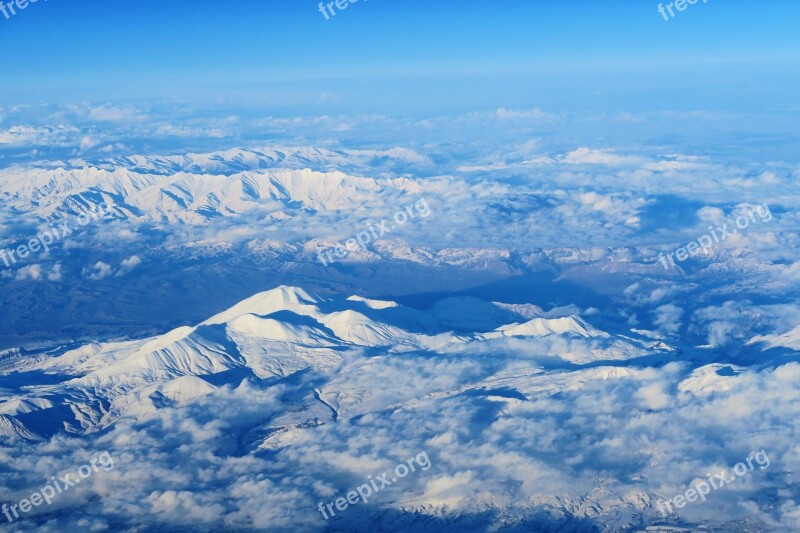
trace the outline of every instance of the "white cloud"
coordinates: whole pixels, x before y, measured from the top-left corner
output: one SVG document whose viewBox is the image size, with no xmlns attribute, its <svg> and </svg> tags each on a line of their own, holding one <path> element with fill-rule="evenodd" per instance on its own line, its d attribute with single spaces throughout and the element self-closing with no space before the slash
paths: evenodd
<svg viewBox="0 0 800 533">
<path fill-rule="evenodd" d="M 196 127 L 168 124 L 162 124 L 156 128 L 155 133 L 160 136 L 169 137 L 206 137 L 219 139 L 228 136 L 227 132 L 220 128 L 208 128 Z"/>
<path fill-rule="evenodd" d="M 141 258 L 137 255 L 134 255 L 122 261 L 120 268 L 117 273 L 117 275 L 122 275 L 126 274 L 130 272 L 141 264 L 142 262 Z"/>
<path fill-rule="evenodd" d="M 45 146 L 49 145 L 64 146 L 71 144 L 71 138 L 80 132 L 77 128 L 67 125 L 59 125 L 51 127 L 35 127 L 23 125 L 12 126 L 12 127 L 5 131 L 0 131 L 0 145 L 14 145 L 18 146 L 22 145 Z"/>
<path fill-rule="evenodd" d="M 80 140 L 79 148 L 82 150 L 88 150 L 100 143 L 101 141 L 89 135 L 84 135 Z"/>
<path fill-rule="evenodd" d="M 318 502 L 325 503 L 423 450 L 428 454 L 432 467 L 399 480 L 373 498 L 381 506 L 359 505 L 338 514 L 342 523 L 358 530 L 364 524 L 389 528 L 399 520 L 428 520 L 442 513 L 465 520 L 464 527 L 490 527 L 497 512 L 507 527 L 519 520 L 549 520 L 543 509 L 575 505 L 592 505 L 591 525 L 615 529 L 620 513 L 635 510 L 646 524 L 662 520 L 655 508 L 656 496 L 683 493 L 688 484 L 708 473 L 730 468 L 756 450 L 766 450 L 773 466 L 767 470 L 754 469 L 740 484 L 715 491 L 712 515 L 731 524 L 744 518 L 768 520 L 787 529 L 798 522 L 793 505 L 750 506 L 746 503 L 783 494 L 778 502 L 798 501 L 800 494 L 787 481 L 798 455 L 795 444 L 800 435 L 794 424 L 774 425 L 775 412 L 791 420 L 800 415 L 797 401 L 800 365 L 792 363 L 770 370 L 726 376 L 726 388 L 713 395 L 675 391 L 688 373 L 684 364 L 620 374 L 609 387 L 606 378 L 575 378 L 578 387 L 542 388 L 533 402 L 463 395 L 417 400 L 412 407 L 377 410 L 356 420 L 344 417 L 337 423 L 316 423 L 290 429 L 287 445 L 266 455 L 246 453 L 229 442 L 247 434 L 252 424 L 284 415 L 287 384 L 265 389 L 247 385 L 221 389 L 180 406 L 167 406 L 139 420 L 122 420 L 107 432 L 85 439 L 58 437 L 42 444 L 5 444 L 3 451 L 10 473 L 0 477 L 0 486 L 12 501 L 30 494 L 32 477 L 47 479 L 54 472 L 69 472 L 100 451 L 109 451 L 115 459 L 115 469 L 101 472 L 72 489 L 57 504 L 61 510 L 83 509 L 83 513 L 33 514 L 27 518 L 32 526 L 46 519 L 66 529 L 87 514 L 90 520 L 153 526 L 159 524 L 247 529 L 255 526 L 309 530 L 326 524 L 317 510 Z M 340 375 L 340 381 L 368 402 L 374 393 L 394 395 L 450 379 L 438 358 L 416 358 L 407 365 L 399 358 L 373 358 L 355 372 Z M 453 371 L 490 372 L 485 359 L 460 356 L 449 361 Z M 710 505 L 697 503 L 682 510 L 684 524 L 708 521 Z M 91 493 L 100 496 L 87 511 L 84 503 Z M 396 391 L 379 385 L 388 381 L 400 383 Z M 406 381 L 409 368 L 417 371 Z"/>
<path fill-rule="evenodd" d="M 663 331 L 669 333 L 677 333 L 680 329 L 682 324 L 681 319 L 683 312 L 681 308 L 673 304 L 666 304 L 655 309 L 655 324 Z"/>
<path fill-rule="evenodd" d="M 112 267 L 108 264 L 101 261 L 99 261 L 92 266 L 88 268 L 83 268 L 82 275 L 88 279 L 93 280 L 101 280 L 108 277 L 112 275 L 113 271 Z"/>
<path fill-rule="evenodd" d="M 563 156 L 562 161 L 569 164 L 584 164 L 614 166 L 643 165 L 648 161 L 645 158 L 619 155 L 609 151 L 592 149 L 587 147 L 581 147 Z"/>
<path fill-rule="evenodd" d="M 62 281 L 62 267 L 61 263 L 56 263 L 51 269 L 46 278 L 50 281 Z"/>
<path fill-rule="evenodd" d="M 105 104 L 87 108 L 88 116 L 91 120 L 116 122 L 125 121 L 141 120 L 143 117 L 140 111 L 132 106 L 117 106 L 109 104 Z"/>
<path fill-rule="evenodd" d="M 41 265 L 35 264 L 24 267 L 17 270 L 15 278 L 17 281 L 32 280 L 40 280 L 42 276 L 42 270 Z"/>
</svg>

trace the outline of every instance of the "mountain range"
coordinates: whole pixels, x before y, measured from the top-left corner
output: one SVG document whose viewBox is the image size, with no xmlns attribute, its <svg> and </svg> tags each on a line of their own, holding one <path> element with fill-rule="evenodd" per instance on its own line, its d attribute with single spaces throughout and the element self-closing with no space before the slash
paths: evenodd
<svg viewBox="0 0 800 533">
<path fill-rule="evenodd" d="M 187 401 L 212 392 L 219 386 L 237 384 L 246 378 L 266 385 L 303 373 L 316 373 L 330 381 L 318 389 L 319 398 L 339 398 L 326 403 L 338 415 L 354 416 L 427 397 L 501 388 L 512 397 L 526 399 L 549 379 L 533 361 L 547 361 L 550 367 L 575 370 L 576 375 L 604 375 L 603 366 L 637 358 L 674 359 L 677 350 L 654 338 L 630 331 L 613 335 L 595 328 L 576 315 L 555 318 L 531 317 L 516 313 L 507 305 L 477 300 L 459 302 L 464 313 L 484 314 L 488 308 L 496 312 L 484 319 L 497 325 L 493 330 L 458 334 L 439 321 L 434 314 L 395 303 L 352 296 L 345 299 L 333 299 L 311 294 L 300 288 L 283 286 L 255 295 L 194 326 L 180 327 L 157 337 L 120 342 L 98 343 L 37 353 L 18 351 L 5 354 L 1 361 L 6 383 L 14 382 L 13 392 L 0 406 L 4 422 L 2 431 L 5 436 L 26 439 L 53 435 L 61 431 L 80 434 L 100 431 L 123 417 L 138 417 L 150 415 L 164 403 Z M 405 352 L 431 356 L 499 346 L 513 338 L 518 349 L 528 348 L 532 374 L 528 377 L 488 376 L 453 390 L 418 390 L 414 396 L 384 397 L 385 405 L 365 401 L 375 390 L 348 391 L 360 399 L 354 404 L 340 400 L 350 386 L 345 378 L 353 367 Z M 518 322 L 498 324 L 498 319 L 516 318 Z"/>
</svg>

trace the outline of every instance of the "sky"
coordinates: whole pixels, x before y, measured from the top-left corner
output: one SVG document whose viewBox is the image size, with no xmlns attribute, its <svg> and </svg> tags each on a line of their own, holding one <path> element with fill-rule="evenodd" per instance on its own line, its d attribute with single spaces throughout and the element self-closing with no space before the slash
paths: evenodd
<svg viewBox="0 0 800 533">
<path fill-rule="evenodd" d="M 717 109 L 743 111 L 792 108 L 798 90 L 799 47 L 795 34 L 800 5 L 792 0 L 700 2 L 665 22 L 654 1 L 481 1 L 361 0 L 327 20 L 312 0 L 211 2 L 203 0 L 115 2 L 92 0 L 41 0 L 7 20 L 0 17 L 0 105 L 78 102 L 123 102 L 149 99 L 246 103 L 286 112 L 460 112 L 473 109 L 540 106 L 578 111 L 605 110 Z"/>
</svg>

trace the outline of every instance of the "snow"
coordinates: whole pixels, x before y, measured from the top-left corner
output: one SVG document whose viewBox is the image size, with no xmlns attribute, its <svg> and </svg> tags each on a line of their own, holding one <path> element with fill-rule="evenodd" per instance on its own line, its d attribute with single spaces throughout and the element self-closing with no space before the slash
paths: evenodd
<svg viewBox="0 0 800 533">
<path fill-rule="evenodd" d="M 785 333 L 777 335 L 771 335 L 757 336 L 753 338 L 747 343 L 748 345 L 763 344 L 765 349 L 782 347 L 800 351 L 800 326 L 799 326 Z"/>
<path fill-rule="evenodd" d="M 496 330 L 504 336 L 513 337 L 539 337 L 551 335 L 575 335 L 586 338 L 597 337 L 608 338 L 609 334 L 595 329 L 578 316 L 572 314 L 572 316 L 553 319 L 537 318 L 521 324 L 510 324 L 501 327 Z M 491 338 L 492 332 L 486 335 L 486 337 Z"/>
<path fill-rule="evenodd" d="M 389 301 L 352 296 L 341 299 L 321 298 L 299 287 L 281 286 L 253 295 L 195 326 L 183 326 L 156 337 L 122 342 L 92 343 L 49 358 L 12 360 L 7 364 L 30 371 L 45 370 L 68 376 L 61 384 L 33 387 L 0 405 L 0 414 L 6 416 L 6 431 L 23 439 L 29 433 L 16 416 L 68 404 L 76 420 L 61 420 L 76 432 L 88 432 L 112 425 L 121 417 L 153 417 L 162 407 L 213 393 L 212 381 L 233 372 L 265 379 L 287 377 L 303 371 L 334 372 L 344 361 L 369 363 L 375 359 L 361 357 L 368 353 L 379 355 L 424 353 L 459 354 L 492 348 L 485 345 L 505 338 L 537 343 L 539 339 L 559 341 L 551 346 L 530 344 L 530 350 L 547 355 L 552 348 L 562 360 L 578 364 L 621 360 L 662 353 L 649 339 L 638 341 L 628 335 L 614 335 L 598 330 L 576 315 L 554 318 L 535 318 L 527 322 L 506 324 L 487 334 L 456 335 L 436 319 L 447 308 L 488 309 L 497 317 L 518 316 L 496 304 L 475 299 L 451 299 L 436 305 L 430 314 Z M 629 374 L 624 368 L 598 368 L 580 372 L 560 377 L 545 375 L 538 368 L 531 374 L 500 375 L 443 392 L 429 391 L 432 397 L 446 397 L 468 391 L 488 390 L 486 394 L 503 402 L 518 397 L 540 397 L 545 392 L 578 386 L 587 379 L 610 379 Z M 363 387 L 334 380 L 319 397 L 332 399 L 328 402 L 338 411 L 354 413 L 353 408 L 366 402 L 381 403 L 384 392 L 370 400 Z M 413 388 L 403 402 L 413 402 L 425 394 Z M 531 309 L 522 305 L 513 307 L 523 313 Z M 281 433 L 283 439 L 294 433 Z"/>
</svg>

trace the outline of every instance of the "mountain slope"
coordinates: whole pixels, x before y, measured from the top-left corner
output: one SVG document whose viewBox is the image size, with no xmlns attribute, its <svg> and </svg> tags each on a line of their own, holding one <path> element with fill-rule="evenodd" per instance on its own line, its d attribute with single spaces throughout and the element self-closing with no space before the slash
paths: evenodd
<svg viewBox="0 0 800 533">
<path fill-rule="evenodd" d="M 527 316 L 513 313 L 514 306 L 469 300 L 472 308 L 493 310 L 494 320 L 500 317 L 518 320 L 490 332 L 456 336 L 432 314 L 391 302 L 354 296 L 341 299 L 324 298 L 296 287 L 281 286 L 246 299 L 194 327 L 181 327 L 154 338 L 97 344 L 66 350 L 55 355 L 9 359 L 8 371 L 43 372 L 58 378 L 53 385 L 29 385 L 24 392 L 0 402 L 5 434 L 14 438 L 36 438 L 37 431 L 26 428 L 23 418 L 54 433 L 62 426 L 73 432 L 90 432 L 107 427 L 123 416 L 151 416 L 162 407 L 215 392 L 217 387 L 250 379 L 268 384 L 307 372 L 326 377 L 328 384 L 314 394 L 308 390 L 300 414 L 321 402 L 339 415 L 353 410 L 345 405 L 354 401 L 364 409 L 380 409 L 433 394 L 448 396 L 470 390 L 502 388 L 512 397 L 527 398 L 531 393 L 524 378 L 506 379 L 487 375 L 467 385 L 453 383 L 440 390 L 379 390 L 352 380 L 354 371 L 369 375 L 377 358 L 408 357 L 446 357 L 491 349 L 507 350 L 499 341 L 517 338 L 516 352 L 522 346 L 529 355 L 552 355 L 570 363 L 613 361 L 663 353 L 671 348 L 651 348 L 646 341 L 600 331 L 577 316 L 523 321 Z M 438 316 L 455 302 L 451 301 L 434 307 Z M 527 315 L 529 306 L 516 306 Z"/>
</svg>

